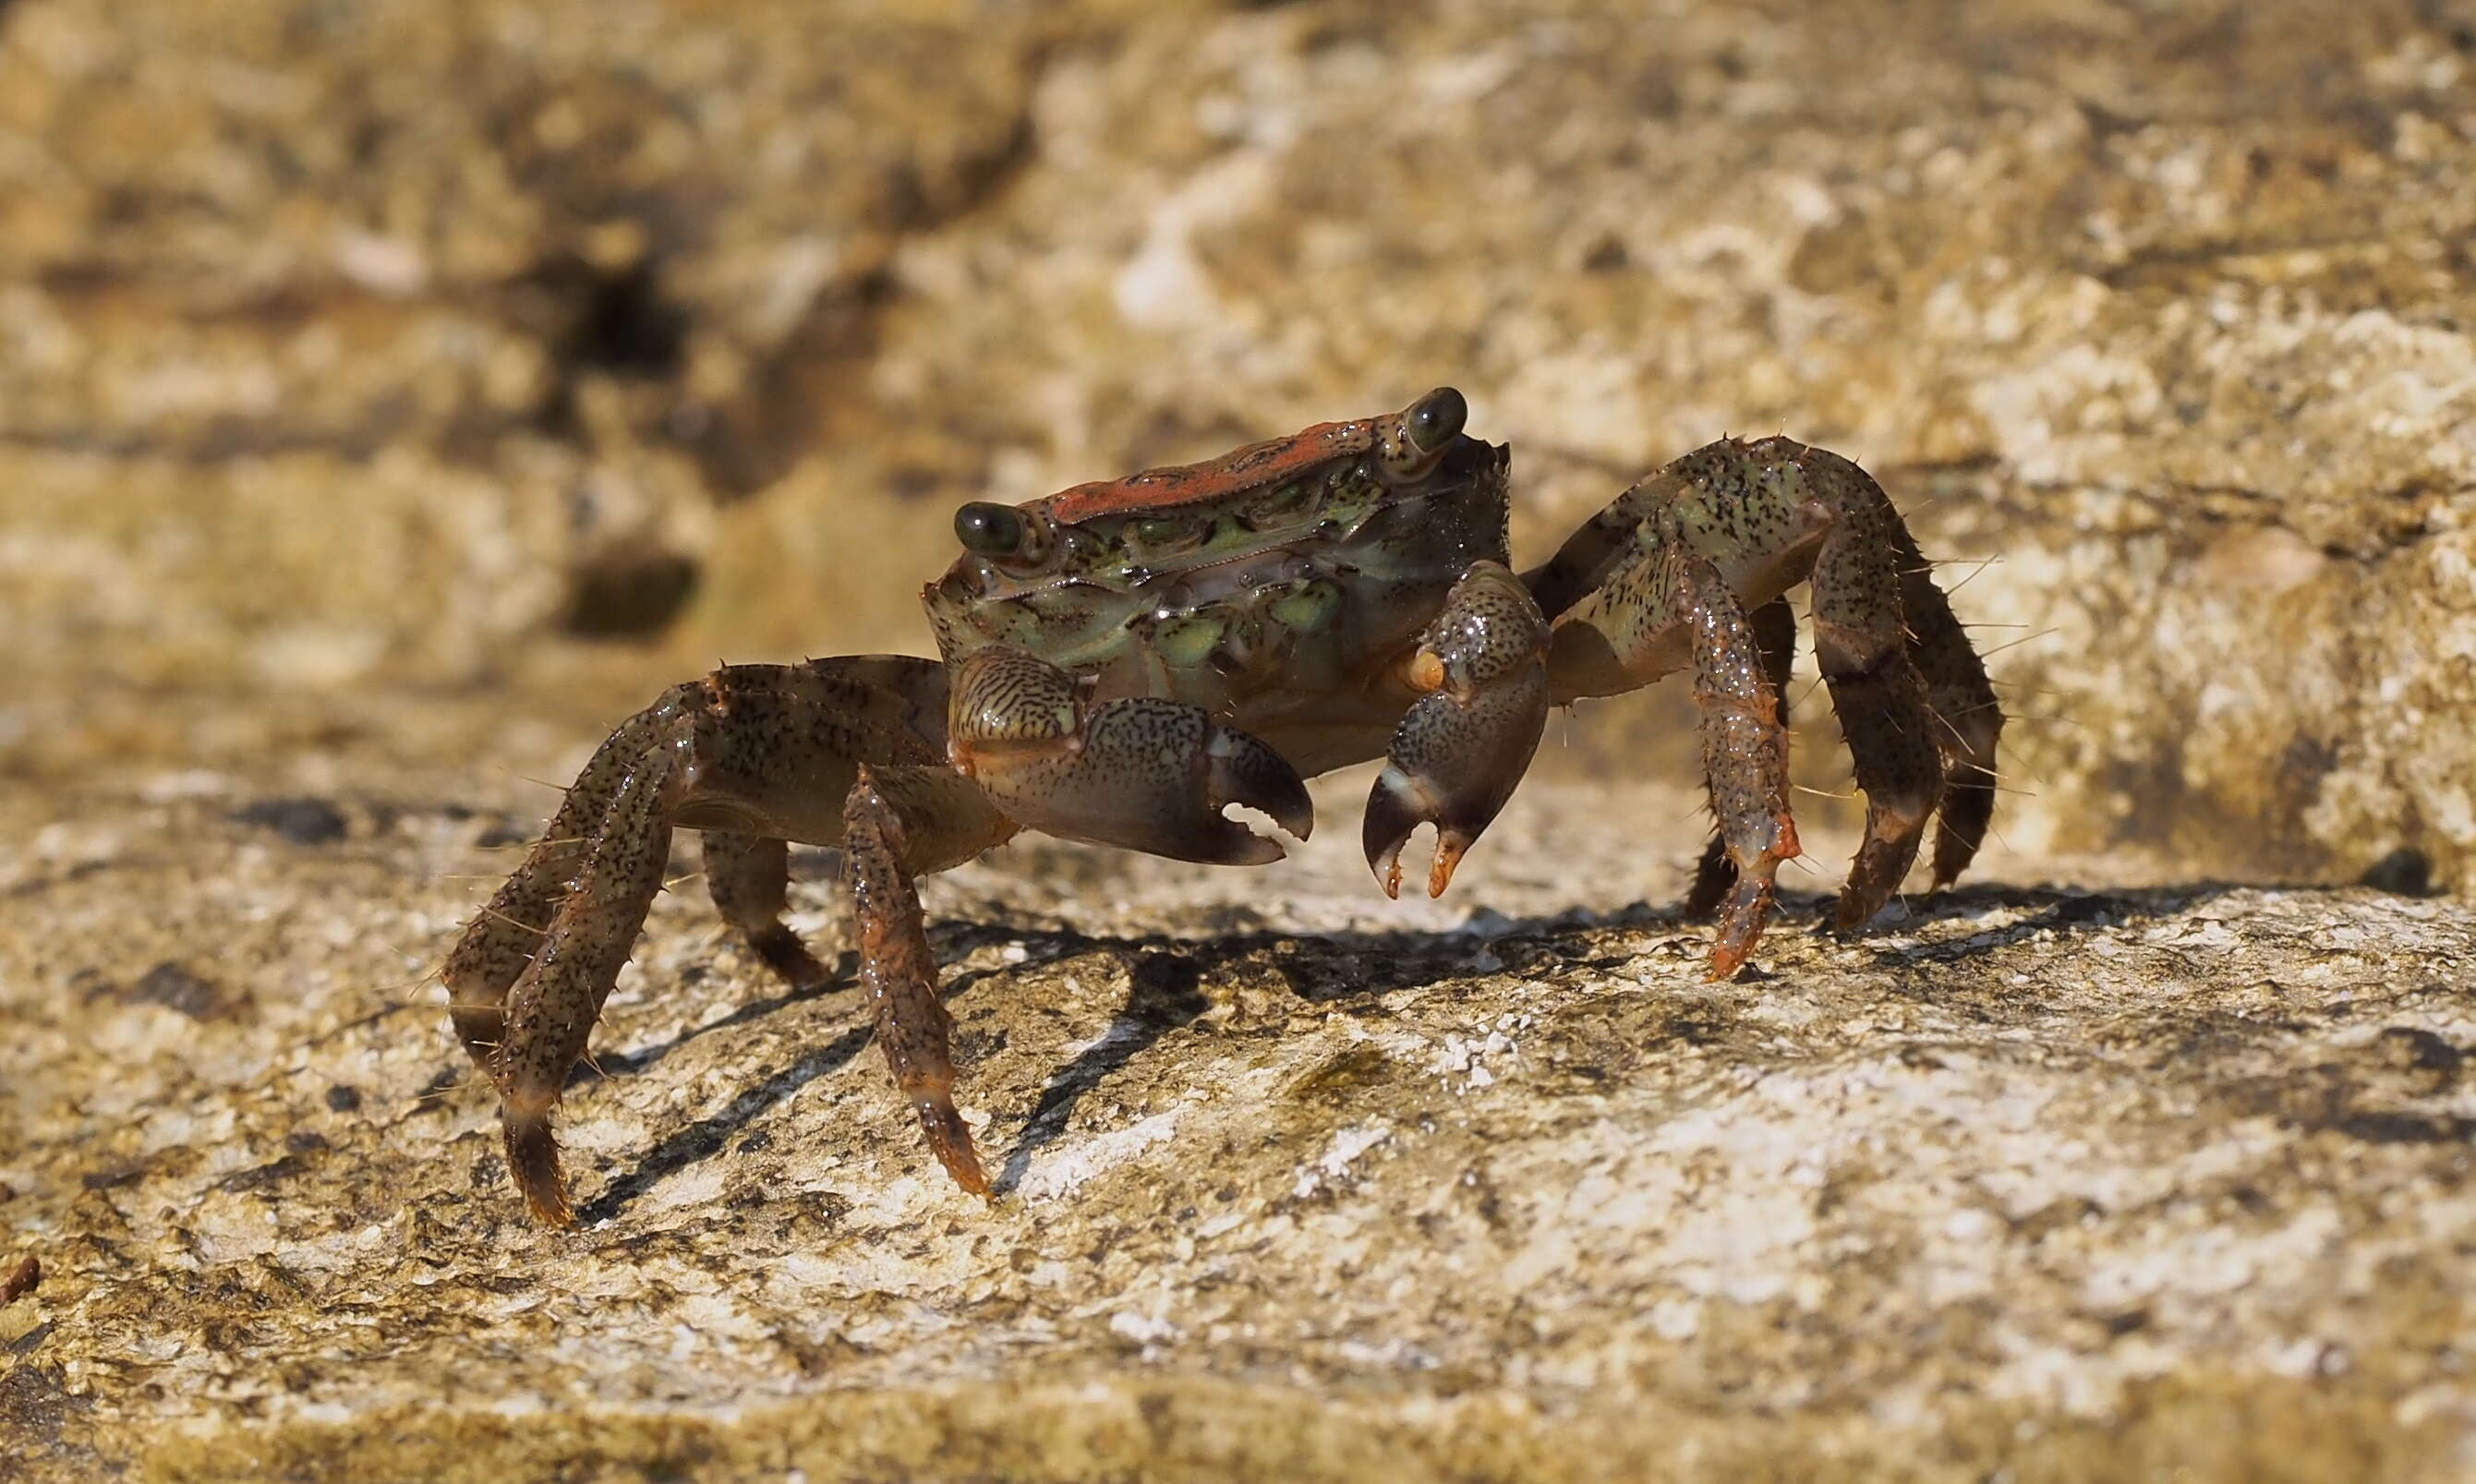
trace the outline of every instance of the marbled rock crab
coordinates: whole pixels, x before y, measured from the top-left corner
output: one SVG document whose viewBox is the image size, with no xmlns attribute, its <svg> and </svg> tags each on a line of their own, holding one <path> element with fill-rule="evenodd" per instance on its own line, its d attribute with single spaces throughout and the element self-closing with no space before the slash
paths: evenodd
<svg viewBox="0 0 2476 1484">
<path fill-rule="evenodd" d="M 1771 909 L 1777 863 L 1800 853 L 1787 795 L 1784 687 L 1797 633 L 1786 590 L 1808 582 L 1817 653 L 1869 804 L 1865 838 L 1833 916 L 1838 930 L 1862 927 L 1897 888 L 1937 811 L 1936 887 L 1968 865 L 1991 819 L 2000 712 L 1980 661 L 1879 484 L 1848 459 L 1780 437 L 1719 441 L 1682 457 L 1619 497 L 1541 566 L 1518 575 L 1508 564 L 1509 449 L 1466 435 L 1463 395 L 1441 387 L 1395 413 L 1318 426 L 1203 462 L 1079 486 L 1018 507 L 969 503 L 954 519 L 964 555 L 923 594 L 941 659 L 874 655 L 725 668 L 674 688 L 618 728 L 584 766 L 539 843 L 461 935 L 443 969 L 456 1032 L 498 1090 L 511 1175 L 535 1218 L 571 1219 L 550 1115 L 662 881 L 674 829 L 699 829 L 710 898 L 759 956 L 798 986 L 829 974 L 784 924 L 788 841 L 842 847 L 864 986 L 893 1075 L 952 1179 L 974 1194 L 990 1188 L 951 1092 L 954 1072 L 914 878 L 958 864 L 1026 829 L 1194 861 L 1259 865 L 1284 851 L 1225 811 L 1243 804 L 1302 838 L 1314 822 L 1303 777 L 1383 756 L 1364 819 L 1364 853 L 1387 894 L 1399 892 L 1401 849 L 1422 823 L 1437 831 L 1426 889 L 1438 895 L 1524 774 L 1551 705 L 1629 690 L 1690 668 L 1716 825 L 1688 904 L 1720 919 L 1709 970 L 1723 978 L 1746 961 Z"/>
</svg>

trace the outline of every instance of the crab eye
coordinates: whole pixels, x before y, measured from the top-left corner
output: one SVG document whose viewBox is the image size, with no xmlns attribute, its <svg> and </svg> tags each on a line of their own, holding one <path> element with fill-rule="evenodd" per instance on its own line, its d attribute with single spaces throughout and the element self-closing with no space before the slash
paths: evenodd
<svg viewBox="0 0 2476 1484">
<path fill-rule="evenodd" d="M 1011 507 L 984 502 L 974 502 L 961 507 L 953 517 L 956 538 L 967 550 L 983 556 L 1002 556 L 1015 554 L 1023 544 L 1026 527 L 1021 513 Z"/>
<path fill-rule="evenodd" d="M 1422 454 L 1434 454 L 1463 431 L 1469 410 L 1465 398 L 1457 389 L 1448 386 L 1435 389 L 1412 407 L 1404 419 L 1406 433 Z"/>
</svg>

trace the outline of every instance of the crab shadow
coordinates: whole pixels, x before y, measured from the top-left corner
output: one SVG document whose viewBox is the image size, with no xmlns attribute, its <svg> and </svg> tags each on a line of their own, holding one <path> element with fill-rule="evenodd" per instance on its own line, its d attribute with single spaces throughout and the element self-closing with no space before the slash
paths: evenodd
<svg viewBox="0 0 2476 1484">
<path fill-rule="evenodd" d="M 1436 931 L 1351 931 L 1313 934 L 1265 929 L 1183 938 L 1163 934 L 1098 938 L 1069 929 L 949 921 L 930 929 L 938 961 L 951 964 L 985 947 L 1013 946 L 1023 952 L 999 967 L 953 971 L 940 994 L 952 1003 L 982 984 L 1096 955 L 1124 966 L 1127 996 L 1106 1026 L 1052 1073 L 1003 1156 L 993 1186 L 1000 1195 L 1018 1189 L 1039 1152 L 1065 1136 L 1080 1099 L 1212 1007 L 1211 984 L 1272 974 L 1299 1002 L 1350 1015 L 1381 1014 L 1384 996 L 1489 972 L 1551 976 L 1561 970 L 1609 970 L 1636 960 L 1645 944 L 1610 942 L 1610 932 L 1687 934 L 1701 930 L 1675 908 L 1636 903 L 1610 911 L 1576 911 L 1516 919 L 1482 911 L 1459 928 Z M 1909 919 L 1876 925 L 1926 939 L 1870 950 L 1876 967 L 1911 969 L 1954 965 L 2047 933 L 2073 936 L 2172 914 L 2248 883 L 2214 882 L 2110 892 L 1979 884 L 1915 901 Z M 764 1114 L 808 1084 L 854 1061 L 875 1038 L 874 1026 L 862 1020 L 661 1141 L 579 1211 L 586 1224 L 618 1216 L 663 1179 L 727 1149 Z M 854 984 L 855 960 L 848 951 L 838 956 L 831 979 L 755 1000 L 663 1042 L 607 1055 L 576 1080 L 637 1076 L 700 1037 L 764 1020 L 804 1002 L 843 994 Z M 1777 932 L 1794 923 L 1827 924 L 1829 896 L 1783 892 Z M 1949 928 L 2025 908 L 2025 915 L 1983 930 L 1953 937 Z M 1772 974 L 1749 967 L 1738 982 L 1757 986 Z"/>
<path fill-rule="evenodd" d="M 1884 929 L 1927 934 L 1935 925 L 1981 920 L 1998 912 L 2019 911 L 2025 914 L 1999 926 L 1955 937 L 1937 934 L 1896 946 L 1869 946 L 1865 934 L 1852 938 L 1852 946 L 1868 948 L 1876 968 L 1898 969 L 1960 965 L 2047 934 L 2067 937 L 2166 918 L 2233 892 L 2271 884 L 2210 880 L 2168 886 L 2101 891 L 1982 884 L 1948 889 L 1930 898 L 1914 898 L 1908 921 L 1880 924 Z"/>
<path fill-rule="evenodd" d="M 1024 955 L 1000 967 L 952 972 L 940 995 L 953 1003 L 983 983 L 1099 954 L 1126 966 L 1127 997 L 1104 1029 L 1050 1076 L 1003 1158 L 993 1186 L 1001 1195 L 1017 1187 L 1038 1151 L 1065 1134 L 1078 1100 L 1120 1069 L 1201 1015 L 1213 1003 L 1205 986 L 1240 966 L 1269 965 L 1299 1002 L 1356 1014 L 1374 1013 L 1383 995 L 1468 976 L 1473 952 L 1484 948 L 1507 968 L 1519 957 L 1572 958 L 1552 946 L 1583 930 L 1624 927 L 1685 928 L 1676 912 L 1637 905 L 1609 913 L 1572 912 L 1519 921 L 1482 912 L 1460 929 L 1315 934 L 1260 930 L 1187 939 L 1162 934 L 1103 938 L 1066 929 L 947 922 L 930 928 L 937 960 L 947 964 L 990 945 L 1016 945 Z M 810 1083 L 854 1062 L 875 1039 L 875 1026 L 863 1021 L 737 1093 L 720 1108 L 672 1132 L 577 1211 L 587 1225 L 618 1216 L 666 1178 L 729 1148 L 760 1117 Z M 855 958 L 847 951 L 836 956 L 831 978 L 754 1000 L 659 1043 L 601 1054 L 571 1075 L 569 1086 L 638 1076 L 704 1036 L 756 1023 L 803 1002 L 842 994 L 855 985 Z"/>
</svg>

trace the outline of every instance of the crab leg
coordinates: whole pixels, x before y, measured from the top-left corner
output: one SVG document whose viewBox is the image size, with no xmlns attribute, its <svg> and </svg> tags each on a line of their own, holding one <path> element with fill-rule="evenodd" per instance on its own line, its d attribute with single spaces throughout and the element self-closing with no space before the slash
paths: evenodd
<svg viewBox="0 0 2476 1484">
<path fill-rule="evenodd" d="M 702 837 L 706 889 L 718 912 L 778 975 L 796 989 L 808 990 L 826 983 L 832 976 L 784 922 L 789 876 L 788 842 L 780 838 L 710 829 Z"/>
<path fill-rule="evenodd" d="M 1903 523 L 1896 532 L 1911 657 L 1922 676 L 1939 724 L 1939 741 L 1948 760 L 1938 822 L 1932 873 L 1934 889 L 1939 891 L 1956 879 L 1974 858 L 1990 825 L 1994 803 L 1996 748 L 2005 720 L 1983 664 Z"/>
<path fill-rule="evenodd" d="M 584 768 L 541 842 L 460 939 L 444 971 L 458 1036 L 498 1085 L 511 1174 L 537 1219 L 564 1224 L 570 1211 L 549 1117 L 661 883 L 675 826 L 706 829 L 716 903 L 768 962 L 792 977 L 816 963 L 780 923 L 787 857 L 778 841 L 842 844 L 845 802 L 864 762 L 875 762 L 881 791 L 904 806 L 903 869 L 913 873 L 945 869 L 1009 836 L 1014 829 L 979 791 L 941 763 L 943 672 L 930 661 L 863 656 L 793 667 L 735 666 L 674 689 L 614 731 Z"/>
<path fill-rule="evenodd" d="M 1609 665 L 1647 680 L 1670 673 L 1682 659 L 1694 669 L 1694 699 L 1701 709 L 1703 770 L 1731 882 L 1719 888 L 1716 869 L 1703 872 L 1703 883 L 1725 895 L 1711 953 L 1711 978 L 1727 978 L 1745 964 L 1770 915 L 1773 876 L 1797 853 L 1797 827 L 1788 811 L 1788 726 L 1771 668 L 1789 644 L 1768 647 L 1716 563 L 1675 534 L 1647 529 L 1642 536 L 1557 623 L 1555 654 L 1580 654 L 1579 665 L 1603 680 Z"/>
<path fill-rule="evenodd" d="M 872 770 L 864 766 L 846 802 L 845 870 L 860 949 L 861 982 L 875 1015 L 879 1039 L 900 1090 L 912 1104 L 928 1146 L 956 1184 L 969 1193 L 986 1196 L 990 1187 L 952 1096 L 954 1072 L 950 1050 L 951 1018 L 938 997 L 934 961 L 926 939 L 922 908 L 905 858 L 909 839 L 901 812 Z"/>
<path fill-rule="evenodd" d="M 1784 607 L 1768 612 L 1835 529 L 1834 513 L 1799 460 L 1806 450 L 1781 439 L 1741 445 L 1724 440 L 1677 460 L 1612 506 L 1635 518 L 1621 540 L 1609 519 L 1589 526 L 1530 580 L 1562 605 L 1550 650 L 1551 685 L 1559 697 L 1618 693 L 1690 665 L 1699 706 L 1705 775 L 1717 826 L 1719 861 L 1704 864 L 1691 904 L 1720 908 L 1711 977 L 1725 979 L 1748 957 L 1772 909 L 1777 863 L 1801 853 L 1788 801 L 1787 731 L 1777 680 L 1794 647 L 1794 620 Z M 1760 623 L 1748 619 L 1739 593 L 1761 595 Z"/>
<path fill-rule="evenodd" d="M 648 750 L 649 710 L 626 722 L 606 740 L 568 790 L 540 840 L 459 937 L 443 966 L 442 978 L 450 993 L 450 1018 L 468 1055 L 484 1071 L 492 1070 L 505 1036 L 507 995 L 541 946 L 550 919 L 569 890 L 569 883 L 589 854 L 598 822 L 606 816 L 631 763 Z"/>
<path fill-rule="evenodd" d="M 536 1220 L 566 1225 L 571 1214 L 549 1115 L 631 947 L 666 868 L 671 829 L 660 809 L 667 759 L 649 753 L 620 779 L 584 861 L 555 915 L 541 946 L 508 996 L 505 1035 L 493 1068 L 501 1095 L 503 1133 L 511 1175 Z"/>
<path fill-rule="evenodd" d="M 1773 907 L 1776 866 L 1801 853 L 1787 799 L 1787 730 L 1764 646 L 1727 580 L 1712 560 L 1678 539 L 1658 539 L 1638 546 L 1611 570 L 1600 586 L 1572 607 L 1557 629 L 1561 646 L 1570 628 L 1588 630 L 1598 658 L 1652 678 L 1667 672 L 1680 647 L 1691 656 L 1706 779 L 1720 838 L 1735 878 L 1721 909 L 1710 968 L 1713 980 L 1731 977 L 1751 952 Z"/>
<path fill-rule="evenodd" d="M 1820 547 L 1811 576 L 1811 609 L 1819 665 L 1840 719 L 1858 784 L 1868 797 L 1866 834 L 1833 914 L 1836 930 L 1861 928 L 1888 902 L 1915 858 L 1926 821 L 1942 801 L 1945 778 L 1938 739 L 1939 726 L 1926 684 L 1911 655 L 1902 567 L 1923 565 L 1897 516 L 1877 485 L 1854 465 L 1818 449 L 1803 452 L 1835 493 L 1833 527 Z"/>
<path fill-rule="evenodd" d="M 1510 570 L 1494 561 L 1479 561 L 1463 575 L 1424 634 L 1407 669 L 1407 681 L 1424 695 L 1406 712 L 1394 733 L 1387 764 L 1371 791 L 1361 836 L 1366 857 L 1389 896 L 1398 897 L 1401 875 L 1400 852 L 1419 825 L 1432 823 L 1438 831 L 1426 887 L 1430 897 L 1441 896 L 1464 854 L 1498 813 L 1524 774 L 1544 729 L 1548 703 L 1546 623 L 1528 589 Z"/>
<path fill-rule="evenodd" d="M 1780 596 L 1753 610 L 1748 619 L 1775 702 L 1777 724 L 1785 730 L 1791 724 L 1788 690 L 1792 675 L 1797 632 L 1795 616 L 1786 598 Z M 1699 862 L 1684 909 L 1688 919 L 1709 918 L 1728 900 L 1738 880 L 1737 865 L 1723 832 L 1716 829 Z"/>
<path fill-rule="evenodd" d="M 1291 834 L 1304 839 L 1313 828 L 1312 802 L 1295 769 L 1268 745 L 1243 731 L 1218 725 L 1201 707 L 1157 698 L 1127 698 L 1091 705 L 1073 675 L 1010 645 L 985 645 L 957 664 L 949 714 L 949 756 L 955 771 L 974 779 L 1014 821 L 1053 835 L 1180 859 L 1225 864 L 1261 864 L 1283 858 L 1282 847 L 1222 813 L 1233 804 L 1262 811 Z"/>
</svg>

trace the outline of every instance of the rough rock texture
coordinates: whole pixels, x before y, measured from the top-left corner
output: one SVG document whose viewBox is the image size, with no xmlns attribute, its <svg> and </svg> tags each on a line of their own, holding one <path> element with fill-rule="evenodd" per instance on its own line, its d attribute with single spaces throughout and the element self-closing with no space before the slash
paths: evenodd
<svg viewBox="0 0 2476 1484">
<path fill-rule="evenodd" d="M 500 672 L 512 640 L 554 625 L 587 633 L 643 633 L 666 623 L 689 591 L 716 505 L 763 486 L 812 421 L 806 391 L 866 347 L 865 322 L 894 240 L 968 204 L 1021 152 L 1037 8 L 960 5 L 209 4 L 151 0 L 136 5 L 17 4 L 0 23 L 0 480 L 12 520 L 0 546 L 0 608 L 16 642 L 88 684 L 327 688 L 358 680 L 462 684 Z M 37 761 L 77 755 L 90 719 L 43 715 L 23 743 Z"/>
<path fill-rule="evenodd" d="M 2458 881 L 2476 853 L 2476 730 L 2447 725 L 2476 703 L 2476 9 L 2390 5 L 1742 6 L 1448 6 L 1408 26 L 1393 7 L 1297 6 L 1134 35 L 1118 51 L 1056 59 L 1032 94 L 1034 161 L 997 205 L 902 247 L 881 345 L 863 387 L 896 428 L 941 409 L 891 455 L 1017 498 L 1109 468 L 1195 452 L 1451 378 L 1474 391 L 1479 426 L 1513 441 L 1533 500 L 1520 534 L 1538 552 L 1635 476 L 1723 431 L 1787 431 L 1860 457 L 1923 513 L 1929 554 L 1991 566 L 1965 596 L 1992 643 L 2025 640 L 1997 667 L 2031 722 L 2011 734 L 2014 774 L 2036 787 L 2014 827 L 2056 847 L 2159 847 L 2229 872 L 2353 872 L 2402 847 L 2428 853 Z M 828 526 L 837 503 L 888 475 L 869 464 L 737 516 L 766 532 L 714 576 L 719 636 L 760 628 L 733 598 L 780 558 L 786 528 Z"/>
<path fill-rule="evenodd" d="M 137 686 L 464 683 L 520 672 L 540 631 L 675 631 L 681 658 L 920 644 L 908 575 L 935 570 L 960 499 L 1022 496 L 1462 383 L 1490 434 L 1514 440 L 1530 497 L 1519 534 L 1534 552 L 1639 472 L 1722 431 L 1785 429 L 1861 456 L 1921 507 L 1931 552 L 1988 567 L 1966 596 L 2030 720 L 2012 731 L 2017 830 L 2057 848 L 2151 848 L 2232 874 L 2347 877 L 2402 849 L 2462 884 L 2476 854 L 2476 733 L 2446 724 L 2476 700 L 2476 10 L 2459 0 L 1736 6 L 1325 3 L 1232 9 L 994 4 L 90 4 L 18 0 L 0 28 L 0 477 L 16 518 L 0 542 L 0 611 L 50 673 Z M 12 701 L 0 737 L 26 767 L 73 766 L 94 735 L 144 733 L 120 690 L 69 706 Z"/>
<path fill-rule="evenodd" d="M 2448 1478 L 2476 1472 L 2476 1317 L 2469 1314 L 2476 913 L 2420 891 L 2476 877 L 2476 11 L 2461 0 L 1821 5 L 1197 4 L 0 0 L 0 1470 L 48 1478 Z M 611 721 L 713 659 L 923 645 L 913 594 L 950 551 L 949 512 L 1399 401 L 1451 380 L 1518 457 L 1518 543 L 1535 554 L 1643 470 L 1720 433 L 1787 431 L 1864 458 L 1944 557 L 2016 709 L 1996 847 L 1962 892 L 1857 944 L 1809 938 L 1819 899 L 1797 898 L 1743 983 L 1709 987 L 1672 906 L 1700 829 L 1673 695 L 1586 710 L 1439 904 L 1386 904 L 1349 850 L 1362 777 L 1332 779 L 1305 858 L 1263 873 L 1201 872 L 1029 841 L 927 887 L 999 1204 L 959 1199 L 920 1150 L 847 992 L 789 999 L 721 935 L 692 883 L 659 904 L 565 1119 L 590 1225 L 556 1236 L 524 1225 L 427 976 L 541 812 Z M 1818 893 L 1847 853 L 1848 800 L 1799 802 Z M 1800 704 L 1799 777 L 1827 796 L 1847 779 L 1823 705 Z M 801 926 L 830 939 L 829 867 L 806 857 Z"/>
<path fill-rule="evenodd" d="M 1620 817 L 1674 840 L 1684 795 L 1531 792 L 1443 904 L 1387 904 L 1355 860 L 1343 787 L 1304 858 L 1259 873 L 1176 867 L 1070 846 L 1028 845 L 929 885 L 974 1119 L 1004 1194 L 989 1207 L 953 1190 L 919 1144 L 850 992 L 791 998 L 721 934 L 694 885 L 664 899 L 564 1115 L 585 1227 L 566 1235 L 530 1227 L 507 1184 L 487 1091 L 470 1085 L 424 975 L 536 794 L 466 808 L 451 772 L 310 794 L 187 775 L 47 828 L 9 869 L 0 977 L 12 1031 L 0 1061 L 19 1119 L 0 1147 L 9 1259 L 39 1257 L 40 1286 L 0 1311 L 0 1427 L 37 1480 L 133 1465 L 141 1478 L 1138 1478 L 1187 1469 L 1251 1479 L 1511 1479 L 1982 1477 L 2442 1478 L 2476 1460 L 2470 1261 L 2476 912 L 2358 889 L 1977 886 L 1850 945 L 1804 935 L 1820 903 L 1799 899 L 1744 983 L 1701 982 L 1702 935 L 1631 901 L 1678 891 Z M 827 883 L 808 861 L 797 922 L 829 934 Z"/>
</svg>

